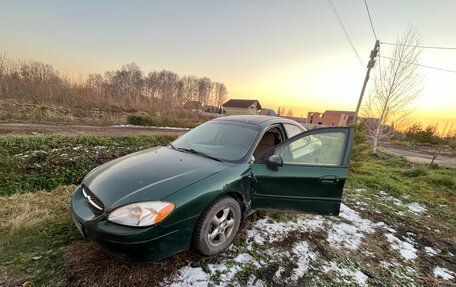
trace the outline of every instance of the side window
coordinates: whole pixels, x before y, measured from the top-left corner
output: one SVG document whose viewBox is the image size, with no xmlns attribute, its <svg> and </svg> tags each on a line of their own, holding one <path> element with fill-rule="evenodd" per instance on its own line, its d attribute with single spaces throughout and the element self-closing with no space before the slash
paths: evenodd
<svg viewBox="0 0 456 287">
<path fill-rule="evenodd" d="M 300 128 L 294 125 L 290 124 L 283 124 L 284 127 L 288 136 L 288 138 L 290 138 L 302 132 L 303 132 Z"/>
<path fill-rule="evenodd" d="M 340 165 L 344 154 L 345 148 L 346 134 L 343 132 L 323 132 L 321 133 L 304 136 L 277 148 L 274 153 L 279 155 L 282 157 L 284 164 L 288 163 L 293 164 L 329 165 L 333 166 Z"/>
</svg>

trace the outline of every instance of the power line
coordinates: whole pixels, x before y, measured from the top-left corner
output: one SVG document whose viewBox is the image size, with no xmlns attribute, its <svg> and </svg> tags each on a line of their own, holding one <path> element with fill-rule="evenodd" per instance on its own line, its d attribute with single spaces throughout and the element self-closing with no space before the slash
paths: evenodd
<svg viewBox="0 0 456 287">
<path fill-rule="evenodd" d="M 333 14 L 336 18 L 343 33 L 346 39 L 349 43 L 352 49 L 353 50 L 362 66 L 364 66 L 364 64 L 352 41 L 347 31 L 344 26 L 342 21 L 337 12 L 335 7 L 332 2 L 332 0 L 327 0 L 327 2 Z"/>
<path fill-rule="evenodd" d="M 452 50 L 456 50 L 456 47 L 451 47 L 433 46 L 429 46 L 415 45 L 403 44 L 397 43 L 385 42 L 381 42 L 381 44 L 391 45 L 400 46 L 414 47 L 418 48 L 431 49 L 435 49 Z"/>
<path fill-rule="evenodd" d="M 445 69 L 441 68 L 435 67 L 425 65 L 417 64 L 419 63 L 407 62 L 403 61 L 405 63 L 414 65 L 426 68 L 434 69 L 436 70 L 443 71 L 447 72 L 456 73 L 456 71 L 454 70 Z M 382 56 L 380 55 L 379 57 L 395 61 L 402 61 L 400 60 L 394 58 L 391 58 L 386 56 Z"/>
<path fill-rule="evenodd" d="M 375 40 L 378 40 L 374 27 L 372 19 L 370 13 L 369 8 L 367 2 L 367 0 L 364 0 L 365 5 L 369 19 L 371 27 Z"/>
</svg>

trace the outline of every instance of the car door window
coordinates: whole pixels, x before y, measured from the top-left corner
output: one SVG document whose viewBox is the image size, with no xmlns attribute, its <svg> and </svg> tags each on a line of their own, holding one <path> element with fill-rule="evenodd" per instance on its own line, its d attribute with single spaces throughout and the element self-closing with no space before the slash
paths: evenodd
<svg viewBox="0 0 456 287">
<path fill-rule="evenodd" d="M 274 153 L 281 156 L 284 164 L 321 165 L 337 166 L 341 164 L 345 149 L 346 135 L 344 132 L 327 132 L 317 134 L 304 136 L 278 147 L 277 148 Z"/>
</svg>

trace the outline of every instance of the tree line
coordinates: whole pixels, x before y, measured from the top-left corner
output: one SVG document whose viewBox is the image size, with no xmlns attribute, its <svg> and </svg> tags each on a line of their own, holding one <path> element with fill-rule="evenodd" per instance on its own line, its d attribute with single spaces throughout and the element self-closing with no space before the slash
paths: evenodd
<svg viewBox="0 0 456 287">
<path fill-rule="evenodd" d="M 39 62 L 19 60 L 15 61 L 9 60 L 4 56 L 0 56 L 0 99 L 15 99 L 36 104 L 51 104 L 74 107 L 80 107 L 95 106 L 101 108 L 108 106 L 119 107 L 130 110 L 147 110 L 151 108 L 158 112 L 167 114 L 179 109 L 188 101 L 199 101 L 203 105 L 221 106 L 225 99 L 228 92 L 224 83 L 214 82 L 206 77 L 198 77 L 190 75 L 181 76 L 174 72 L 166 70 L 154 71 L 145 74 L 137 64 L 133 63 L 127 64 L 116 70 L 108 71 L 103 74 L 98 73 L 90 74 L 86 79 L 71 79 L 50 65 Z"/>
</svg>

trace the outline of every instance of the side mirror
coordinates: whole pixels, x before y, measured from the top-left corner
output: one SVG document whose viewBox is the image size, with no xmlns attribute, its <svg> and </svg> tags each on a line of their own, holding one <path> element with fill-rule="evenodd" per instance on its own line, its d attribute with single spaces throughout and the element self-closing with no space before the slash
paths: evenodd
<svg viewBox="0 0 456 287">
<path fill-rule="evenodd" d="M 280 155 L 274 154 L 270 156 L 269 156 L 267 160 L 266 161 L 267 166 L 274 169 L 277 169 L 277 167 L 283 166 L 283 160 Z"/>
</svg>

